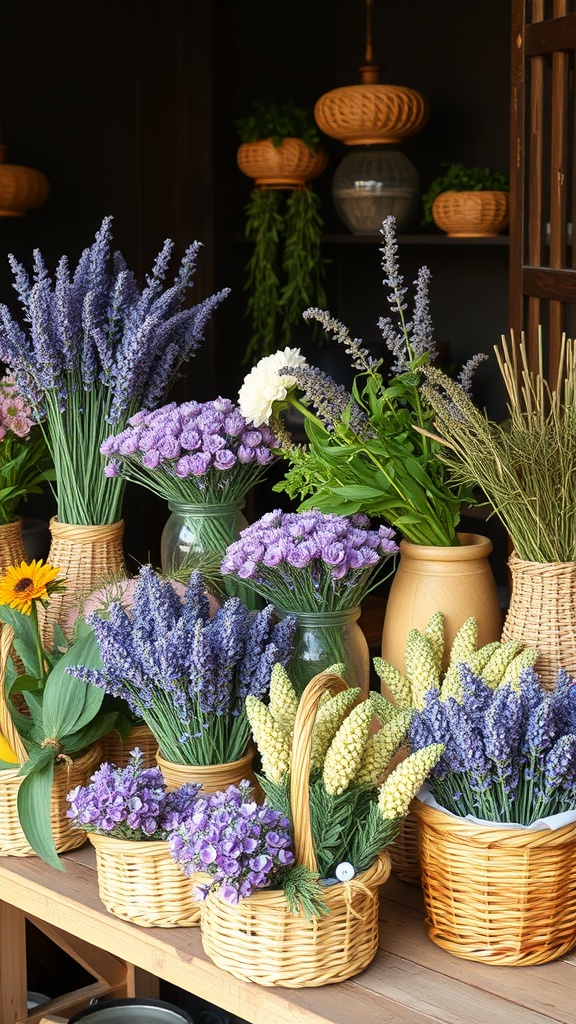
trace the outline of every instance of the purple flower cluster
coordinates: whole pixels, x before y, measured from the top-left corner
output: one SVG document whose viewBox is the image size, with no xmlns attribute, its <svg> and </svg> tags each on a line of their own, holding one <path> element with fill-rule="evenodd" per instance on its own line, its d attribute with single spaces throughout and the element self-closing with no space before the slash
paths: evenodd
<svg viewBox="0 0 576 1024">
<path fill-rule="evenodd" d="M 245 710 L 245 697 L 249 694 L 261 698 L 267 694 L 273 665 L 287 665 L 294 652 L 295 618 L 289 617 L 276 624 L 272 606 L 252 613 L 238 597 L 229 598 L 210 619 L 209 605 L 200 573 L 194 572 L 182 600 L 173 586 L 150 566 L 140 568 L 130 612 L 117 602 L 112 603 L 105 618 L 95 612 L 85 617 L 97 637 L 103 670 L 75 666 L 68 671 L 105 689 L 107 693 L 126 700 L 132 712 L 149 726 L 166 758 L 178 763 L 209 764 L 233 761 L 245 755 L 251 733 Z"/>
<path fill-rule="evenodd" d="M 428 690 L 423 709 L 415 709 L 409 729 L 409 737 L 413 750 L 420 749 L 432 742 L 445 743 L 445 751 L 428 779 L 438 803 L 462 817 L 471 814 L 488 820 L 516 822 L 527 825 L 540 818 L 576 808 L 576 681 L 564 670 L 559 670 L 555 690 L 546 692 L 533 668 L 522 669 L 518 682 L 506 682 L 494 690 L 463 663 L 459 670 L 464 692 L 461 705 L 452 696 L 442 700 L 439 689 Z"/>
<path fill-rule="evenodd" d="M 227 790 L 199 798 L 190 817 L 170 835 L 169 844 L 171 855 L 188 876 L 201 871 L 212 876 L 211 884 L 196 887 L 198 899 L 204 899 L 212 888 L 217 888 L 223 899 L 232 904 L 251 895 L 254 890 L 278 884 L 283 871 L 295 863 L 290 822 L 286 817 L 266 803 L 259 805 L 251 799 L 250 786 L 245 779 L 238 787 L 230 786 Z"/>
<path fill-rule="evenodd" d="M 191 401 L 178 405 L 173 402 L 151 412 L 142 410 L 131 418 L 125 430 L 104 440 L 100 450 L 109 460 L 104 472 L 109 476 L 121 476 L 145 486 L 166 499 L 194 503 L 239 500 L 263 476 L 263 472 L 275 458 L 272 448 L 277 443 L 273 432 L 265 425 L 257 429 L 247 423 L 237 407 L 228 399 L 220 397 L 213 401 L 202 403 Z"/>
<path fill-rule="evenodd" d="M 109 392 L 108 423 L 120 423 L 128 408 L 156 408 L 165 397 L 181 364 L 194 354 L 204 338 L 207 322 L 230 290 L 226 288 L 190 308 L 182 308 L 194 278 L 200 243 L 195 241 L 185 253 L 173 284 L 165 286 L 174 243 L 166 239 L 142 291 L 120 252 L 112 251 L 112 217 L 105 217 L 91 247 L 85 249 L 73 274 L 64 255 L 59 261 L 53 282 L 39 250 L 34 250 L 33 279 L 11 254 L 9 260 L 14 276 L 14 285 L 22 307 L 25 327 L 19 324 L 6 305 L 0 305 L 0 359 L 11 368 L 22 395 L 41 415 L 46 392 L 55 392 L 62 407 L 67 404 L 70 386 L 88 391 L 104 387 Z"/>
<path fill-rule="evenodd" d="M 228 547 L 221 569 L 222 573 L 230 573 L 282 609 L 292 611 L 338 610 L 356 607 L 379 578 L 377 574 L 388 558 L 398 551 L 393 529 L 383 526 L 376 530 L 371 529 L 368 517 L 360 514 L 342 516 L 311 510 L 293 513 L 274 510 L 242 531 L 239 538 Z"/>
<path fill-rule="evenodd" d="M 171 832 L 192 816 L 198 797 L 200 784 L 188 783 L 171 793 L 166 793 L 166 785 L 159 767 L 143 768 L 143 752 L 136 748 L 131 751 L 130 762 L 122 769 L 108 763 L 102 764 L 93 775 L 89 785 L 76 787 L 67 796 L 70 807 L 66 813 L 75 828 L 123 839 L 138 840 L 152 840 L 167 839 Z"/>
</svg>

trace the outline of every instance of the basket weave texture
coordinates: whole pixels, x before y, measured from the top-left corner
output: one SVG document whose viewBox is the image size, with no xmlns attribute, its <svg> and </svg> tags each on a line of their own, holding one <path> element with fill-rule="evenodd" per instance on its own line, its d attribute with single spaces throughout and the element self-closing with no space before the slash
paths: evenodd
<svg viewBox="0 0 576 1024">
<path fill-rule="evenodd" d="M 509 197 L 508 192 L 485 190 L 483 191 L 447 191 L 437 196 L 433 201 L 432 214 L 436 226 L 451 236 L 471 237 L 478 236 L 494 236 L 500 234 L 509 224 Z"/>
<path fill-rule="evenodd" d="M 106 525 L 88 526 L 60 523 L 55 516 L 50 521 L 51 544 L 47 560 L 52 566 L 59 568 L 65 578 L 66 588 L 63 593 L 52 595 L 42 622 L 43 640 L 49 648 L 51 641 L 51 627 L 56 623 L 60 625 L 68 639 L 71 635 L 75 616 L 80 610 L 84 599 L 110 579 L 126 576 L 127 572 L 125 563 L 123 543 L 124 521 Z"/>
<path fill-rule="evenodd" d="M 411 809 L 401 823 L 397 836 L 390 849 L 392 871 L 403 881 L 417 886 L 421 886 L 420 858 L 418 842 L 418 820 Z"/>
<path fill-rule="evenodd" d="M 419 821 L 420 850 L 427 931 L 432 941 L 454 955 L 475 961 L 516 966 L 540 964 L 558 958 L 570 950 L 576 942 L 576 822 L 554 831 L 491 827 L 456 818 L 415 800 L 413 806 Z"/>
<path fill-rule="evenodd" d="M 7 566 L 18 565 L 27 559 L 23 538 L 23 522 L 21 517 L 17 517 L 14 522 L 6 524 L 0 525 L 0 571 L 4 572 Z"/>
<path fill-rule="evenodd" d="M 89 832 L 88 837 L 96 852 L 97 875 L 100 899 L 108 911 L 117 917 L 143 927 L 174 927 L 198 925 L 200 917 L 200 905 L 194 896 L 194 885 L 207 880 L 208 876 L 198 873 L 187 877 L 180 866 L 170 856 L 168 841 L 131 841 Z"/>
<path fill-rule="evenodd" d="M 238 785 L 244 778 L 252 782 L 256 781 L 252 771 L 252 765 L 254 754 L 253 749 L 243 758 L 233 762 L 203 766 L 177 764 L 164 759 L 158 749 L 156 755 L 156 762 L 161 771 L 169 793 L 188 783 L 200 782 L 204 793 L 214 793 L 225 789 L 231 785 Z"/>
<path fill-rule="evenodd" d="M 512 582 L 512 589 L 509 607 L 503 628 L 502 640 L 514 639 L 522 642 L 524 646 L 538 649 L 539 655 L 536 668 L 543 684 L 549 690 L 554 688 L 560 665 L 572 674 L 576 673 L 576 563 L 545 563 L 522 561 L 513 552 L 508 561 Z"/>
<path fill-rule="evenodd" d="M 123 741 L 116 729 L 100 740 L 102 751 L 102 762 L 113 764 L 119 768 L 126 767 L 130 760 L 130 752 L 137 747 L 143 752 L 143 767 L 147 768 L 156 766 L 157 741 L 148 726 L 144 724 L 140 724 L 133 727 Z"/>
<path fill-rule="evenodd" d="M 319 98 L 315 105 L 314 114 L 318 126 L 324 133 L 349 145 L 384 143 L 398 143 L 421 130 L 428 119 L 429 105 L 423 95 L 411 88 L 376 83 L 340 87 L 330 91 Z"/>
<path fill-rule="evenodd" d="M 390 857 L 384 850 L 370 868 L 350 881 L 327 886 L 322 893 L 330 912 L 313 921 L 291 912 L 283 891 L 262 889 L 234 905 L 228 904 L 214 892 L 201 905 L 201 925 L 204 950 L 216 965 L 238 978 L 263 985 L 296 988 L 318 986 L 342 981 L 359 973 L 370 964 L 378 948 L 379 887 L 390 874 Z M 316 863 L 311 830 L 308 786 L 312 730 L 319 700 L 326 689 L 336 692 L 347 684 L 338 676 L 326 672 L 318 675 L 309 683 L 301 697 L 295 723 L 291 762 L 291 799 L 296 859 L 316 871 Z"/>
<path fill-rule="evenodd" d="M 320 149 L 313 152 L 300 138 L 284 138 L 277 148 L 270 139 L 241 144 L 237 153 L 237 164 L 244 174 L 254 179 L 256 186 L 286 188 L 298 188 L 319 175 L 327 167 L 328 158 L 326 152 Z"/>
</svg>

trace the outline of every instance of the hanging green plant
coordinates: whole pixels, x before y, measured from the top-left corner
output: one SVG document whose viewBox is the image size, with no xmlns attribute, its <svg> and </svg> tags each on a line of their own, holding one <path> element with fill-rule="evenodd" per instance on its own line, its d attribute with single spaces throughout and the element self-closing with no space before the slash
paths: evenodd
<svg viewBox="0 0 576 1024">
<path fill-rule="evenodd" d="M 252 331 L 243 362 L 256 360 L 275 351 L 280 343 L 288 344 L 294 328 L 300 321 L 304 309 L 311 305 L 322 306 L 326 304 L 324 285 L 326 263 L 321 254 L 323 223 L 319 198 L 308 183 L 326 167 L 327 156 L 319 146 L 319 133 L 310 115 L 290 103 L 283 105 L 258 103 L 253 116 L 236 121 L 242 142 L 238 152 L 238 165 L 242 171 L 255 181 L 246 209 L 246 237 L 254 246 L 247 264 L 246 290 L 248 294 L 247 313 L 251 321 Z"/>
</svg>

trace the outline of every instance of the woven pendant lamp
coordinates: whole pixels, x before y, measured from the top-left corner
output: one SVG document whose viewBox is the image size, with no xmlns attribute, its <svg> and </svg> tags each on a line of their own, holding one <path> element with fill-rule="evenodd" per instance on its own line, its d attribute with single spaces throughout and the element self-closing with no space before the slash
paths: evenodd
<svg viewBox="0 0 576 1024">
<path fill-rule="evenodd" d="M 23 166 L 10 164 L 5 162 L 7 147 L 0 143 L 0 217 L 22 217 L 30 210 L 38 208 L 45 202 L 49 194 L 50 188 L 48 180 L 42 172 Z"/>
<path fill-rule="evenodd" d="M 384 218 L 391 213 L 396 217 L 398 231 L 407 224 L 415 213 L 420 189 L 419 176 L 412 163 L 398 147 L 404 140 L 420 131 L 428 121 L 429 109 L 427 101 L 421 93 L 408 87 L 380 83 L 381 66 L 375 61 L 372 38 L 372 17 L 374 0 L 365 0 L 366 14 L 366 44 L 364 64 L 360 68 L 361 84 L 336 88 L 321 96 L 316 103 L 314 113 L 317 124 L 324 133 L 354 148 L 344 158 L 334 175 L 332 193 L 337 213 L 354 234 L 371 234 L 378 231 Z"/>
</svg>

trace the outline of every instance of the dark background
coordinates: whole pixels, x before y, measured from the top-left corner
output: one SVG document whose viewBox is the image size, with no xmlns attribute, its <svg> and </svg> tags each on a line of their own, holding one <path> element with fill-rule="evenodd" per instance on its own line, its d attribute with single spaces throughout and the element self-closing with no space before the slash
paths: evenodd
<svg viewBox="0 0 576 1024">
<path fill-rule="evenodd" d="M 65 253 L 73 266 L 107 214 L 114 216 L 114 240 L 141 281 L 166 237 L 174 239 L 176 259 L 195 238 L 203 243 L 191 302 L 229 285 L 233 292 L 213 318 L 203 349 L 188 366 L 172 397 L 208 399 L 219 393 L 234 399 L 247 367 L 241 363 L 248 337 L 244 267 L 250 251 L 243 237 L 244 209 L 253 183 L 236 168 L 236 118 L 251 113 L 254 100 L 291 101 L 312 111 L 317 97 L 335 87 L 359 83 L 365 48 L 364 0 L 68 0 L 3 0 L 0 9 L 0 126 L 9 162 L 43 170 L 51 184 L 47 204 L 21 218 L 0 218 L 0 300 L 15 308 L 8 252 L 30 266 L 33 248 L 39 248 L 51 270 Z M 375 0 L 373 22 L 374 54 L 383 67 L 382 81 L 420 89 L 431 104 L 426 128 L 403 145 L 426 187 L 445 161 L 509 170 L 509 0 Z M 489 353 L 508 327 L 508 241 L 474 244 L 445 240 L 437 229 L 422 229 L 419 217 L 400 239 L 400 268 L 409 286 L 424 263 L 432 270 L 432 317 L 445 360 L 457 366 L 478 350 Z M 312 184 L 322 200 L 329 310 L 378 353 L 378 317 L 388 313 L 379 254 L 380 237 L 355 239 L 338 220 L 331 201 L 331 177 L 347 149 L 338 141 L 323 137 L 330 159 L 328 169 Z M 137 562 L 158 559 L 159 537 L 167 513 L 163 504 L 145 491 L 128 490 L 125 508 L 127 554 Z M 341 351 L 315 347 L 304 323 L 291 342 L 338 377 L 347 361 Z M 494 409 L 502 403 L 494 358 L 479 371 L 476 398 Z M 28 502 L 24 514 L 49 518 L 52 507 L 51 496 Z M 280 501 L 264 487 L 252 501 L 255 514 Z"/>
</svg>

